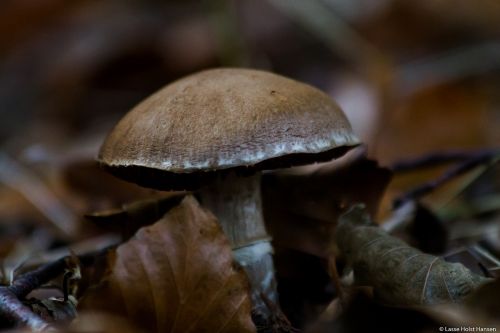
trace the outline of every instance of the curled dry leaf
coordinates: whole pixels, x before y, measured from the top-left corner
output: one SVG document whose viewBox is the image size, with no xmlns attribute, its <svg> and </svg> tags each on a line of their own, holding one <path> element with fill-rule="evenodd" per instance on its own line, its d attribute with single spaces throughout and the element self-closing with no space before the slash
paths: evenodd
<svg viewBox="0 0 500 333">
<path fill-rule="evenodd" d="M 104 230 L 115 231 L 120 230 L 124 240 L 128 239 L 136 233 L 139 228 L 154 223 L 164 215 L 172 208 L 179 204 L 187 193 L 184 192 L 168 192 L 159 197 L 155 197 L 132 202 L 128 204 L 124 204 L 121 208 L 95 212 L 84 216 Z"/>
<path fill-rule="evenodd" d="M 98 287 L 88 291 L 82 302 L 82 308 L 92 310 L 102 310 L 127 317 L 140 328 L 152 332 L 256 332 L 250 316 L 251 306 L 248 291 L 249 286 L 243 271 L 234 265 L 230 246 L 214 216 L 202 209 L 193 197 L 188 196 L 154 225 L 140 229 L 137 234 L 109 255 L 109 273 Z"/>
<path fill-rule="evenodd" d="M 449 263 L 438 257 L 423 253 L 397 238 L 391 236 L 378 227 L 372 224 L 362 205 L 356 205 L 340 218 L 336 238 L 338 244 L 341 251 L 354 271 L 354 276 L 357 284 L 373 286 L 375 295 L 383 302 L 395 305 L 427 305 L 461 301 L 467 295 L 489 279 L 473 273 L 461 264 L 457 263 Z"/>
</svg>

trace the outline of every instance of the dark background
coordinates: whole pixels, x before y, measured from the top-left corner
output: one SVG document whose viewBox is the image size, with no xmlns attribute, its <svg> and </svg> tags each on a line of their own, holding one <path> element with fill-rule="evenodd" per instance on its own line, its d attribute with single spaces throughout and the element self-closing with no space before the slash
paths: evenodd
<svg viewBox="0 0 500 333">
<path fill-rule="evenodd" d="M 384 163 L 444 148 L 468 148 L 489 146 L 499 142 L 499 123 L 500 5 L 496 0 L 472 1 L 336 0 L 298 1 L 271 0 L 254 1 L 122 1 L 4 0 L 0 6 L 0 142 L 4 150 L 30 163 L 48 158 L 47 153 L 94 155 L 103 136 L 120 117 L 139 101 L 164 85 L 182 76 L 204 68 L 220 66 L 239 66 L 265 69 L 307 82 L 324 90 L 335 98 L 348 115 L 357 133 L 368 145 L 371 154 Z"/>
</svg>

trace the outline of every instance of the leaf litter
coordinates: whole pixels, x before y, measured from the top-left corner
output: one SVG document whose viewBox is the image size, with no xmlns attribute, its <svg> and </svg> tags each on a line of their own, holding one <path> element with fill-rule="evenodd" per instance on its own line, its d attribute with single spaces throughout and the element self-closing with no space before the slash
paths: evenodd
<svg viewBox="0 0 500 333">
<path fill-rule="evenodd" d="M 230 246 L 214 216 L 201 208 L 193 197 L 189 196 L 153 225 L 140 229 L 134 237 L 110 253 L 108 258 L 109 272 L 100 285 L 88 290 L 81 304 L 81 309 L 99 310 L 126 317 L 138 326 L 152 332 L 256 332 L 250 316 L 250 301 L 248 293 L 248 282 L 242 270 L 234 264 Z"/>
<path fill-rule="evenodd" d="M 462 301 L 470 293 L 490 279 L 484 277 L 474 273 L 459 263 L 449 263 L 438 257 L 424 253 L 415 248 L 411 247 L 401 240 L 389 235 L 379 227 L 373 225 L 369 217 L 366 213 L 363 205 L 356 205 L 340 218 L 336 236 L 337 243 L 349 266 L 353 269 L 356 285 L 368 285 L 373 287 L 375 296 L 384 303 L 397 306 L 430 305 Z"/>
</svg>

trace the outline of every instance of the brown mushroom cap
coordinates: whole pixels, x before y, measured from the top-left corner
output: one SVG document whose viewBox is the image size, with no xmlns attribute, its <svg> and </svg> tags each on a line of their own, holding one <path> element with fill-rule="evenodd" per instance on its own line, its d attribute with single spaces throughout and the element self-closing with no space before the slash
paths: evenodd
<svg viewBox="0 0 500 333">
<path fill-rule="evenodd" d="M 284 77 L 263 71 L 244 69 L 214 69 L 200 72 L 179 80 L 168 85 L 142 102 L 129 112 L 115 127 L 103 144 L 98 156 L 98 161 L 116 175 L 144 186 L 160 189 L 187 189 L 197 187 L 206 178 L 224 170 L 258 170 L 279 168 L 327 160 L 337 157 L 359 142 L 353 133 L 350 125 L 344 114 L 328 95 L 313 87 Z"/>
</svg>

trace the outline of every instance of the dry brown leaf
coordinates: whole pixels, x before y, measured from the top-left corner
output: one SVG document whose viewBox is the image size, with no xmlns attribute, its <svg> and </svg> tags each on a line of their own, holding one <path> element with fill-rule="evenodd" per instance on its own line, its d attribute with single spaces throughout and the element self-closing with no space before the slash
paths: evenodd
<svg viewBox="0 0 500 333">
<path fill-rule="evenodd" d="M 249 286 L 243 271 L 234 264 L 230 245 L 213 215 L 202 209 L 193 197 L 188 196 L 154 225 L 140 229 L 134 237 L 119 247 L 109 257 L 110 273 L 100 286 L 87 292 L 84 298 L 82 307 L 91 310 L 102 310 L 127 317 L 139 327 L 151 332 L 256 332 L 250 316 L 251 306 L 248 292 Z"/>
<path fill-rule="evenodd" d="M 449 263 L 438 257 L 423 253 L 416 249 L 411 247 L 401 240 L 391 236 L 377 226 L 373 226 L 362 205 L 356 205 L 340 218 L 336 238 L 338 244 L 341 251 L 354 271 L 354 276 L 357 284 L 373 286 L 375 295 L 383 302 L 395 305 L 427 305 L 461 301 L 466 296 L 489 279 L 473 273 L 461 264 L 457 263 Z"/>
<path fill-rule="evenodd" d="M 146 226 L 155 222 L 168 212 L 172 208 L 179 204 L 186 194 L 185 192 L 166 192 L 161 196 L 135 201 L 128 204 L 124 204 L 121 208 L 100 211 L 84 215 L 86 218 L 94 223 L 104 230 L 113 231 L 120 231 L 124 240 L 128 239 L 136 233 L 139 228 Z"/>
</svg>

